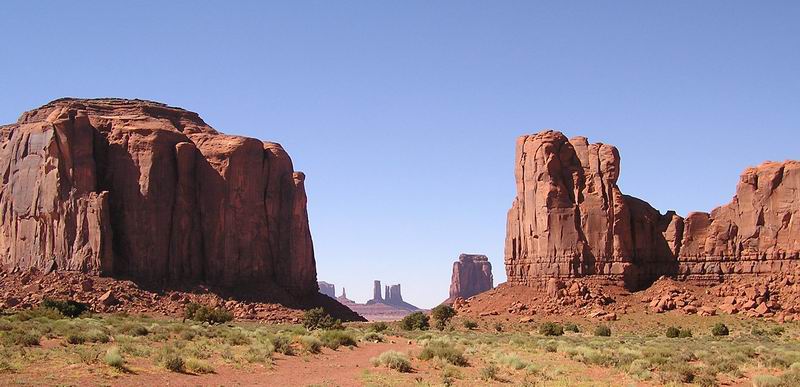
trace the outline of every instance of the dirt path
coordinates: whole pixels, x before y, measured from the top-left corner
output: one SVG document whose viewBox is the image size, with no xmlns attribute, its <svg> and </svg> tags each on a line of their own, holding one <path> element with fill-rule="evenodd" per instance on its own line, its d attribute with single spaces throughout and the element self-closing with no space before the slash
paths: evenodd
<svg viewBox="0 0 800 387">
<path fill-rule="evenodd" d="M 402 338 L 391 338 L 395 342 L 381 343 L 359 343 L 359 347 L 351 349 L 343 347 L 335 351 L 325 348 L 321 354 L 306 356 L 291 356 L 275 355 L 274 366 L 246 366 L 240 369 L 230 366 L 217 368 L 215 374 L 201 375 L 178 374 L 166 372 L 130 375 L 125 375 L 105 383 L 95 380 L 101 384 L 116 386 L 140 385 L 145 386 L 306 386 L 310 385 L 333 386 L 362 386 L 361 375 L 364 369 L 369 369 L 373 372 L 391 372 L 371 367 L 370 359 L 385 351 L 392 350 L 405 352 L 417 347 Z"/>
</svg>

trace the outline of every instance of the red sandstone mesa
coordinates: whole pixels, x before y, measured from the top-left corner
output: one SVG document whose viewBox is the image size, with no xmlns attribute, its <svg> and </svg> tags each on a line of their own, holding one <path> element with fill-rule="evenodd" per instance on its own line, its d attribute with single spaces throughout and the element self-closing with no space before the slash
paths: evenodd
<svg viewBox="0 0 800 387">
<path fill-rule="evenodd" d="M 454 262 L 450 288 L 449 297 L 444 303 L 451 303 L 458 298 L 468 298 L 493 288 L 493 279 L 491 263 L 485 255 L 461 254 L 456 262 Z"/>
<path fill-rule="evenodd" d="M 122 276 L 153 283 L 200 282 L 224 286 L 275 285 L 299 297 L 317 293 L 315 261 L 307 216 L 303 173 L 294 172 L 290 158 L 279 144 L 219 133 L 204 122 L 196 113 L 149 101 L 113 99 L 61 99 L 23 114 L 16 124 L 1 126 L 0 169 L 3 173 L 0 194 L 0 258 L 3 270 L 18 271 L 34 268 L 45 271 L 75 271 L 108 276 Z"/>
<path fill-rule="evenodd" d="M 744 172 L 732 202 L 709 213 L 692 213 L 685 220 L 671 211 L 661 214 L 644 201 L 621 193 L 616 183 L 620 172 L 620 155 L 615 147 L 603 144 L 591 144 L 583 137 L 568 139 L 559 132 L 549 130 L 517 139 L 516 168 L 517 195 L 508 214 L 505 262 L 509 283 L 540 286 L 543 279 L 594 276 L 624 282 L 627 287 L 635 289 L 646 287 L 661 275 L 674 275 L 684 279 L 722 279 L 732 275 L 781 273 L 796 269 L 800 252 L 800 228 L 797 217 L 800 210 L 800 162 L 788 161 L 781 163 L 768 162 Z"/>
</svg>

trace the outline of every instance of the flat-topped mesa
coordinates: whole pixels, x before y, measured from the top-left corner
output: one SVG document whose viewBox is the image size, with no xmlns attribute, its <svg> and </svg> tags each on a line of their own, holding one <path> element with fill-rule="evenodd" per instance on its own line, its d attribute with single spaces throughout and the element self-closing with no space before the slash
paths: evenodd
<svg viewBox="0 0 800 387">
<path fill-rule="evenodd" d="M 483 255 L 469 254 L 461 254 L 453 266 L 449 296 L 445 303 L 451 303 L 458 298 L 468 298 L 493 288 L 493 282 L 492 267 L 487 256 Z"/>
<path fill-rule="evenodd" d="M 17 123 L 0 127 L 0 166 L 4 174 L 0 194 L 0 263 L 5 270 L 79 271 L 102 275 L 127 277 L 147 282 L 165 284 L 202 282 L 229 287 L 275 285 L 301 297 L 317 292 L 315 261 L 307 216 L 303 174 L 293 171 L 291 159 L 279 144 L 219 133 L 204 122 L 196 113 L 150 101 L 117 99 L 61 99 L 23 114 Z"/>
<path fill-rule="evenodd" d="M 509 283 L 541 286 L 546 278 L 567 278 L 594 276 L 622 282 L 630 289 L 644 288 L 661 275 L 678 276 L 685 279 L 717 279 L 734 274 L 780 273 L 797 267 L 800 233 L 794 219 L 800 205 L 800 170 L 798 162 L 770 163 L 744 171 L 733 202 L 714 210 L 711 214 L 693 213 L 685 220 L 671 211 L 663 215 L 642 200 L 621 193 L 616 183 L 620 170 L 620 155 L 614 146 L 590 143 L 583 136 L 568 140 L 561 132 L 549 130 L 517 139 L 515 169 L 517 195 L 508 214 L 505 262 Z"/>
<path fill-rule="evenodd" d="M 746 169 L 740 178 L 734 198 L 730 203 L 714 209 L 711 214 L 698 212 L 692 213 L 686 217 L 679 255 L 679 274 L 681 278 L 707 278 L 712 279 L 739 274 L 764 274 L 793 273 L 800 269 L 800 162 L 795 161 L 766 162 L 758 166 Z"/>
</svg>

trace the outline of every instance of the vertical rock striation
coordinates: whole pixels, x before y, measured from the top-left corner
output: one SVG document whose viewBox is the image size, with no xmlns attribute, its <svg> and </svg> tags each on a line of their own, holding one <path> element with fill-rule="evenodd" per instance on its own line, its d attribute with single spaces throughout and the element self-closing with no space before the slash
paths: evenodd
<svg viewBox="0 0 800 387">
<path fill-rule="evenodd" d="M 0 127 L 0 168 L 3 172 L 3 183 L 0 189 L 0 253 L 3 270 L 42 269 L 76 271 L 113 276 L 121 276 L 152 283 L 201 282 L 230 287 L 275 285 L 299 297 L 317 292 L 315 261 L 307 217 L 303 174 L 293 171 L 291 160 L 280 145 L 249 138 L 221 134 L 206 124 L 196 113 L 158 103 L 138 100 L 106 99 L 87 100 L 60 99 L 22 115 L 17 123 Z"/>
<path fill-rule="evenodd" d="M 451 303 L 457 298 L 468 298 L 493 288 L 493 279 L 491 263 L 485 255 L 461 254 L 453 266 L 449 296 L 445 303 Z"/>
<path fill-rule="evenodd" d="M 732 203 L 714 210 L 711 214 L 693 213 L 685 220 L 671 211 L 663 215 L 644 201 L 621 193 L 616 183 L 620 173 L 620 158 L 616 147 L 603 144 L 591 144 L 583 137 L 568 139 L 559 132 L 549 130 L 521 137 L 517 141 L 515 170 L 517 194 L 508 215 L 505 261 L 509 283 L 540 286 L 543 279 L 598 276 L 621 282 L 633 289 L 645 287 L 661 275 L 678 275 L 683 278 L 719 278 L 732 274 L 776 273 L 796 265 L 800 243 L 795 217 L 800 206 L 798 162 L 768 163 L 747 170 L 743 175 Z"/>
</svg>

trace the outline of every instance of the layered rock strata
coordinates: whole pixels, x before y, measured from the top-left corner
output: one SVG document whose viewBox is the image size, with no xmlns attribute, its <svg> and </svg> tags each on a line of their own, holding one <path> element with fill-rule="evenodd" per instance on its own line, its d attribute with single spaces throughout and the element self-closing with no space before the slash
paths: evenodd
<svg viewBox="0 0 800 387">
<path fill-rule="evenodd" d="M 622 194 L 617 184 L 620 170 L 620 157 L 616 147 L 604 144 L 590 144 L 586 138 L 578 137 L 568 140 L 562 133 L 548 130 L 532 135 L 520 137 L 517 142 L 515 173 L 518 192 L 508 215 L 505 261 L 509 283 L 541 286 L 542 279 L 599 276 L 622 282 L 631 289 L 644 288 L 662 275 L 693 279 L 723 278 L 728 275 L 773 273 L 796 269 L 800 247 L 800 233 L 796 218 L 800 203 L 800 162 L 766 163 L 743 173 L 732 203 L 713 210 L 712 214 L 692 213 L 685 219 L 671 211 L 663 214 L 642 200 Z"/>
<path fill-rule="evenodd" d="M 46 271 L 73 271 L 110 276 L 121 276 L 151 283 L 200 282 L 229 287 L 273 284 L 299 297 L 317 292 L 315 261 L 307 215 L 303 173 L 293 171 L 291 159 L 279 144 L 219 133 L 193 112 L 150 101 L 114 99 L 61 99 L 23 114 L 15 124 L 0 127 L 0 169 L 3 175 L 0 190 L 0 264 L 4 270 L 13 272 L 34 268 Z"/>
</svg>

